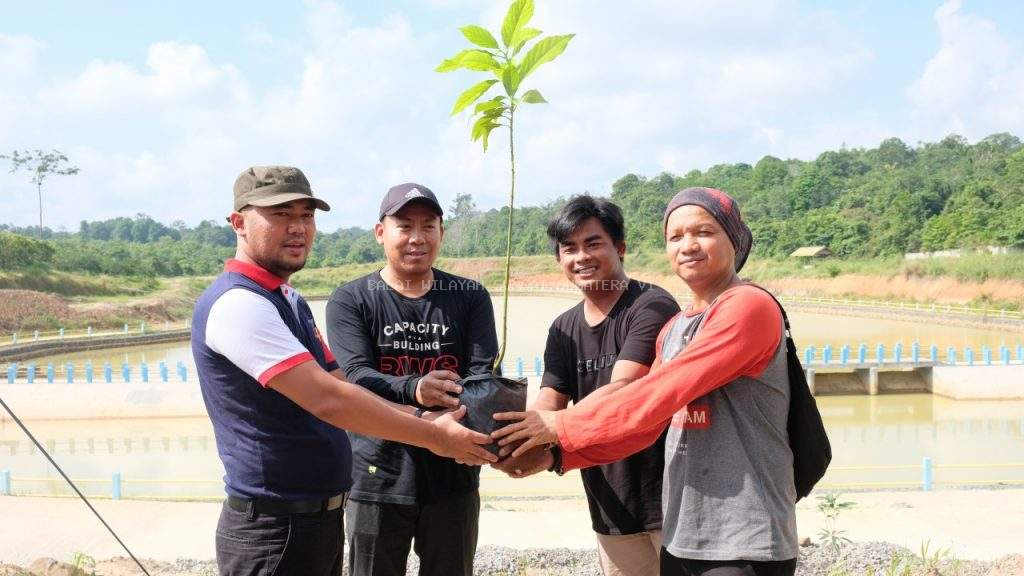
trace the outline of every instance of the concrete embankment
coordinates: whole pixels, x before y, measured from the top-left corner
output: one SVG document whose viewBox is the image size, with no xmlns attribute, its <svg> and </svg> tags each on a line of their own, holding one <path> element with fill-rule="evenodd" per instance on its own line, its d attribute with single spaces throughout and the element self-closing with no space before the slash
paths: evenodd
<svg viewBox="0 0 1024 576">
<path fill-rule="evenodd" d="M 1024 364 L 1005 365 L 934 365 L 912 368 L 897 366 L 817 367 L 806 370 L 809 385 L 816 395 L 866 395 L 905 393 L 931 393 L 958 400 L 1024 400 Z"/>
<path fill-rule="evenodd" d="M 40 357 L 72 352 L 154 344 L 165 342 L 189 340 L 191 332 L 189 329 L 179 329 L 142 334 L 124 335 L 120 334 L 43 340 L 27 342 L 0 347 L 0 362 L 16 362 Z"/>
<path fill-rule="evenodd" d="M 937 366 L 932 368 L 930 386 L 933 393 L 959 400 L 975 400 L 1020 399 L 1024 398 L 1024 365 L 952 366 Z"/>
</svg>

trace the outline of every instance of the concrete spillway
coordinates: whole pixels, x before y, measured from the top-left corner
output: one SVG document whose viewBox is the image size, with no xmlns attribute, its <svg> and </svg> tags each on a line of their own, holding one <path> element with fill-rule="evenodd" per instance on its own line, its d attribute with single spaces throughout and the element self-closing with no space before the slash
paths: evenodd
<svg viewBox="0 0 1024 576">
<path fill-rule="evenodd" d="M 986 399 L 1024 399 L 1024 365 L 1018 364 L 1004 365 L 936 365 L 928 363 L 916 365 L 888 365 L 868 366 L 860 365 L 815 367 L 806 369 L 807 380 L 814 395 L 839 395 L 903 393 L 932 393 L 959 400 Z"/>
</svg>

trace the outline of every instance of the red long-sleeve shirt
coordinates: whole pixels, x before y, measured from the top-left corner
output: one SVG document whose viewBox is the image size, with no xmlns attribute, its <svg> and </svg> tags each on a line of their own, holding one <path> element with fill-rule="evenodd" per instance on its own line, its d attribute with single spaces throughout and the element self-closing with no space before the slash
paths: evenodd
<svg viewBox="0 0 1024 576">
<path fill-rule="evenodd" d="M 616 461 L 645 448 L 655 441 L 674 415 L 695 399 L 742 376 L 757 377 L 763 372 L 777 350 L 782 323 L 782 314 L 770 295 L 755 286 L 739 285 L 723 292 L 709 311 L 703 325 L 688 346 L 672 359 L 664 363 L 661 353 L 663 340 L 674 321 L 669 322 L 658 337 L 655 361 L 649 374 L 606 396 L 598 402 L 578 404 L 556 414 L 556 428 L 563 451 L 563 468 L 568 470 Z M 699 314 L 702 310 L 683 312 L 689 316 Z"/>
</svg>

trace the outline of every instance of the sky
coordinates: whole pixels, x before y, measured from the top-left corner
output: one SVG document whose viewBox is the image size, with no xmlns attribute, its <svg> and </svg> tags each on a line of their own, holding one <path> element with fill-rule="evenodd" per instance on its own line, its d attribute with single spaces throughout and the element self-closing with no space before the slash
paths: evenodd
<svg viewBox="0 0 1024 576">
<path fill-rule="evenodd" d="M 44 185 L 44 225 L 76 232 L 80 221 L 146 214 L 164 223 L 220 219 L 231 210 L 231 187 L 237 175 L 250 165 L 298 165 L 334 210 L 317 216 L 320 230 L 373 225 L 382 194 L 392 185 L 410 181 L 429 186 L 447 208 L 458 194 L 470 193 L 481 210 L 505 205 L 509 184 L 507 131 L 495 131 L 486 155 L 470 138 L 470 116 L 448 114 L 459 92 L 484 77 L 474 72 L 435 73 L 436 64 L 468 45 L 457 28 L 470 23 L 498 31 L 508 3 L 478 0 L 330 1 L 5 1 L 0 31 L 0 153 L 34 148 L 61 150 L 80 170 L 79 175 L 49 178 Z M 721 163 L 754 162 L 766 155 L 808 160 L 829 149 L 873 146 L 894 135 L 912 145 L 959 133 L 972 142 L 998 131 L 1024 137 L 1024 3 L 1017 0 L 888 1 L 684 0 L 538 0 L 532 25 L 549 34 L 576 33 L 564 55 L 537 70 L 523 85 L 539 89 L 550 103 L 524 106 L 516 121 L 517 205 L 536 205 L 577 193 L 609 194 L 613 181 L 630 172 L 651 178 L 664 171 L 680 174 Z M 29 227 L 38 221 L 35 189 L 26 173 L 10 174 L 0 166 L 0 222 Z"/>
</svg>

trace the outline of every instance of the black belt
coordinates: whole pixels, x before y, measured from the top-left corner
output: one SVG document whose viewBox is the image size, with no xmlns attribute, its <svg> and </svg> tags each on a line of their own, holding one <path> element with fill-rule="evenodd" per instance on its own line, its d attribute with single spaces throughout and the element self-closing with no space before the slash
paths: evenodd
<svg viewBox="0 0 1024 576">
<path fill-rule="evenodd" d="M 259 498 L 253 499 L 240 498 L 229 495 L 226 501 L 228 507 L 239 512 L 246 512 L 253 516 L 259 515 L 278 516 L 319 512 L 324 512 L 336 510 L 345 506 L 349 496 L 348 491 L 325 499 L 313 500 L 283 500 Z"/>
</svg>

